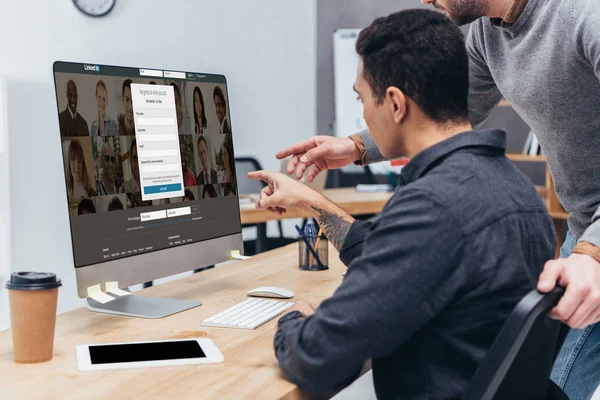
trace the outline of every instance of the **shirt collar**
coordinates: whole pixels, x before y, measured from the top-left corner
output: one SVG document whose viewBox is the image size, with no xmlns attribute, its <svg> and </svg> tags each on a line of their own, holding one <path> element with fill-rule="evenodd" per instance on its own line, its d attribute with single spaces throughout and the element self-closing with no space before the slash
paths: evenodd
<svg viewBox="0 0 600 400">
<path fill-rule="evenodd" d="M 104 129 L 107 129 L 107 127 L 109 124 L 111 120 L 109 116 L 107 115 L 106 114 L 103 123 L 104 121 Z M 100 123 L 100 119 L 99 118 L 93 122 L 93 124 L 99 127 Z"/>
<path fill-rule="evenodd" d="M 78 111 L 73 112 L 70 107 L 71 106 L 67 105 L 67 108 L 72 118 L 75 118 L 76 116 L 76 112 Z"/>
<path fill-rule="evenodd" d="M 514 0 L 509 8 L 503 18 L 489 18 L 492 24 L 498 27 L 508 27 L 515 23 L 519 18 L 526 7 L 529 0 Z"/>
<path fill-rule="evenodd" d="M 516 22 L 525 8 L 527 4 L 528 0 L 514 0 L 513 3 L 507 12 L 503 19 L 503 24 L 512 24 Z"/>
<path fill-rule="evenodd" d="M 424 150 L 415 156 L 402 170 L 400 178 L 403 184 L 405 185 L 416 181 L 425 175 L 442 159 L 454 152 L 461 150 L 467 150 L 481 154 L 493 155 L 504 154 L 506 147 L 506 134 L 503 130 L 489 129 L 491 130 L 473 131 L 468 131 L 455 135 Z"/>
<path fill-rule="evenodd" d="M 502 18 L 490 18 L 490 23 L 499 28 L 503 28 L 514 35 L 518 34 L 519 32 L 527 23 L 536 10 L 538 3 L 541 3 L 546 0 L 514 0 L 513 4 L 509 9 L 506 15 Z"/>
</svg>

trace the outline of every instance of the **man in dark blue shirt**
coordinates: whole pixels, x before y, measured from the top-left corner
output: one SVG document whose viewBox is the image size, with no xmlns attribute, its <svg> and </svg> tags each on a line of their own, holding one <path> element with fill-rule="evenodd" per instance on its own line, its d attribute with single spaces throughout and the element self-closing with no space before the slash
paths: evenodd
<svg viewBox="0 0 600 400">
<path fill-rule="evenodd" d="M 357 221 L 318 193 L 284 175 L 261 171 L 248 176 L 268 182 L 257 206 L 281 213 L 288 208 L 299 208 L 312 212 L 349 269 L 343 283 L 330 299 L 325 300 L 316 311 L 302 300 L 280 319 L 275 339 L 275 352 L 284 376 L 305 389 L 320 391 L 340 390 L 356 379 L 365 361 L 372 359 L 375 388 L 378 398 L 411 399 L 459 399 L 515 304 L 535 286 L 545 261 L 553 256 L 556 244 L 553 227 L 545 206 L 531 182 L 505 157 L 506 133 L 495 130 L 473 132 L 468 118 L 468 62 L 461 32 L 450 20 L 436 12 L 410 9 L 378 20 L 360 33 L 356 48 L 361 58 L 355 88 L 364 105 L 364 117 L 382 154 L 390 159 L 406 156 L 412 160 L 402 171 L 399 188 L 377 218 L 371 222 Z"/>
</svg>

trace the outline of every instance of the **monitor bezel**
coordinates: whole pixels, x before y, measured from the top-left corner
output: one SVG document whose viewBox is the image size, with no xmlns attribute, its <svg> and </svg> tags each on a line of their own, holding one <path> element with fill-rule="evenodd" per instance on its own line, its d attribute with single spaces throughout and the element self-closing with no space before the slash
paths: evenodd
<svg viewBox="0 0 600 400">
<path fill-rule="evenodd" d="M 78 295 L 82 298 L 88 297 L 88 288 L 100 284 L 117 281 L 120 287 L 126 287 L 186 272 L 227 261 L 231 258 L 231 252 L 238 249 L 243 255 L 243 245 L 241 215 L 241 209 L 238 201 L 237 206 L 240 230 L 231 234 L 168 248 L 153 250 L 143 254 L 139 254 L 102 262 L 80 266 L 75 266 L 75 253 L 68 197 L 68 191 L 64 174 L 64 153 L 62 149 L 62 136 L 59 129 L 58 134 L 61 156 L 66 210 L 64 210 L 69 222 L 69 231 L 73 264 L 76 272 Z M 187 80 L 187 74 L 203 75 L 209 77 L 222 78 L 227 102 L 229 123 L 233 133 L 233 126 L 231 104 L 227 78 L 223 74 L 183 71 L 175 69 L 148 67 L 122 66 L 83 62 L 61 61 L 54 61 L 53 66 L 54 93 L 56 100 L 56 117 L 58 122 L 60 111 L 56 73 L 79 73 L 71 72 L 57 71 L 57 67 L 93 65 L 99 67 L 101 71 L 107 67 L 112 68 L 125 68 L 135 70 L 143 69 L 178 72 L 186 73 L 186 79 L 178 78 L 161 78 L 168 81 Z M 235 142 L 232 156 L 235 158 Z M 91 75 L 82 71 L 80 75 Z M 169 264 L 169 268 L 165 268 L 165 264 Z M 104 75 L 100 71 L 97 75 Z M 235 140 L 232 133 L 232 142 Z"/>
</svg>

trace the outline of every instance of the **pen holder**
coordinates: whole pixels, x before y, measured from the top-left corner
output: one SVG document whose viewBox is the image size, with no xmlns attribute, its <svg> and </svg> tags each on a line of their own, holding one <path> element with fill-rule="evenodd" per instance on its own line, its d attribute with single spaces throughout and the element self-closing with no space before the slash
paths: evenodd
<svg viewBox="0 0 600 400">
<path fill-rule="evenodd" d="M 328 239 L 323 235 L 319 237 L 313 236 L 298 237 L 299 249 L 299 269 L 307 271 L 320 271 L 328 269 Z M 309 242 L 312 248 L 318 256 L 318 260 L 309 249 L 305 240 L 305 239 Z"/>
</svg>

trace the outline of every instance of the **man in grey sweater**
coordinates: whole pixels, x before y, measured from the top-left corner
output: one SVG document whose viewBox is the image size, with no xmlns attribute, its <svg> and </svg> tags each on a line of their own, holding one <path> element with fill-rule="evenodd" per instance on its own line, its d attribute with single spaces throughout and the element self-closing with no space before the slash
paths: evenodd
<svg viewBox="0 0 600 400">
<path fill-rule="evenodd" d="M 600 8 L 596 0 L 421 0 L 425 4 L 431 4 L 459 24 L 473 22 L 467 40 L 467 48 L 470 60 L 470 118 L 474 127 L 480 125 L 503 97 L 509 100 L 514 108 L 537 135 L 547 159 L 555 184 L 557 194 L 566 210 L 571 213 L 567 238 L 561 249 L 561 259 L 547 262 L 538 284 L 540 291 L 550 291 L 557 281 L 567 287 L 566 294 L 553 312 L 553 316 L 562 320 L 574 328 L 569 335 L 554 367 L 553 378 L 572 399 L 590 399 L 600 382 L 600 326 L 594 325 L 600 318 L 600 182 L 600 112 Z M 368 131 L 347 138 L 315 137 L 278 153 L 279 159 L 293 155 L 287 172 L 296 172 L 298 178 L 311 166 L 308 175 L 309 182 L 321 171 L 340 167 L 355 162 L 363 164 L 384 160 Z"/>
</svg>

